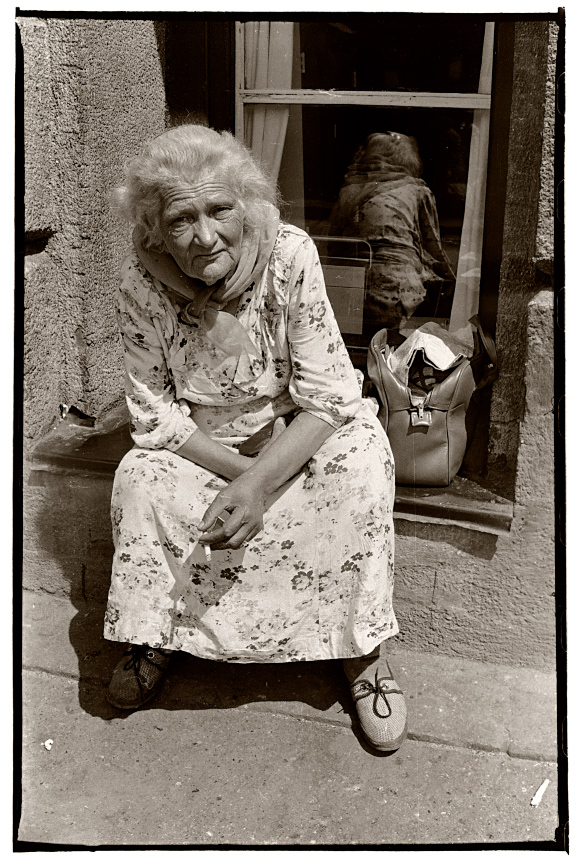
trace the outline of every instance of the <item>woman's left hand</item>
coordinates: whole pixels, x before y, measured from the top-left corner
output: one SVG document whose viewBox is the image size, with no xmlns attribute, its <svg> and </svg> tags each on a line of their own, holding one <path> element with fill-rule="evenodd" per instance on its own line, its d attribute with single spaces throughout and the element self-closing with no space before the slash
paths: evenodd
<svg viewBox="0 0 578 864">
<path fill-rule="evenodd" d="M 265 508 L 265 490 L 258 479 L 241 475 L 218 494 L 203 516 L 199 528 L 204 532 L 199 539 L 200 543 L 210 546 L 215 549 L 237 549 L 251 540 L 263 529 L 263 516 Z"/>
</svg>

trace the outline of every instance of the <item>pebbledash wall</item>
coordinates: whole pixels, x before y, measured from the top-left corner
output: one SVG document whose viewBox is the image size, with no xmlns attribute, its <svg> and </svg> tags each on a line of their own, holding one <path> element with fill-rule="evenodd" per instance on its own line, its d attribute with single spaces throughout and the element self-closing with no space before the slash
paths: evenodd
<svg viewBox="0 0 578 864">
<path fill-rule="evenodd" d="M 25 18 L 19 19 L 24 65 L 25 225 L 29 253 L 25 257 L 25 370 L 24 433 L 27 450 L 57 418 L 60 404 L 73 405 L 96 416 L 122 393 L 123 384 L 121 348 L 114 318 L 113 295 L 121 262 L 128 248 L 130 232 L 113 220 L 108 202 L 109 191 L 120 179 L 122 162 L 139 151 L 142 141 L 162 131 L 165 126 L 165 102 L 163 72 L 155 25 L 150 21 L 41 19 Z"/>
<path fill-rule="evenodd" d="M 488 466 L 513 476 L 514 519 L 509 534 L 495 534 L 454 525 L 396 518 L 396 606 L 403 643 L 408 647 L 488 661 L 551 669 L 555 662 L 553 445 L 553 357 L 554 99 L 557 25 L 552 22 L 516 22 L 513 86 L 507 173 L 506 205 L 496 338 L 501 371 L 492 396 Z M 106 196 L 119 177 L 122 162 L 138 151 L 141 142 L 163 130 L 166 121 L 163 26 L 147 20 L 79 20 L 22 18 L 19 23 L 24 56 L 26 177 L 25 342 L 24 438 L 27 453 L 57 418 L 60 404 L 73 405 L 96 417 L 122 399 L 122 354 L 113 314 L 113 295 L 120 263 L 129 242 L 129 232 L 111 218 Z M 108 511 L 111 480 L 35 472 L 25 487 L 24 587 L 95 603 L 104 602 L 112 549 Z"/>
</svg>

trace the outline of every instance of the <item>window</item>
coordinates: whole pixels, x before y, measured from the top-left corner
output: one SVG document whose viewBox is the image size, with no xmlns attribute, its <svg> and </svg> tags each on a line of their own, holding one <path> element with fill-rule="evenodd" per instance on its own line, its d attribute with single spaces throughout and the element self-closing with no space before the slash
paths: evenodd
<svg viewBox="0 0 578 864">
<path fill-rule="evenodd" d="M 329 22 L 249 22 L 236 24 L 235 130 L 279 182 L 288 220 L 308 230 L 318 244 L 331 300 L 354 361 L 377 328 L 390 325 L 372 300 L 378 285 L 392 285 L 400 271 L 391 271 L 392 248 L 397 238 L 381 236 L 369 212 L 380 212 L 374 200 L 362 196 L 355 205 L 353 222 L 345 186 L 357 183 L 356 175 L 345 179 L 357 151 L 372 134 L 406 136 L 416 140 L 423 167 L 423 184 L 415 184 L 427 230 L 413 242 L 425 244 L 428 267 L 421 274 L 421 285 L 404 282 L 403 302 L 391 288 L 389 310 L 396 303 L 407 327 L 433 318 L 451 330 L 461 329 L 478 310 L 490 118 L 494 25 L 476 17 L 369 15 Z M 387 223 L 391 224 L 391 203 L 380 186 L 383 193 L 379 206 L 390 207 Z M 435 234 L 438 219 L 440 254 L 435 252 Z M 434 196 L 433 212 L 424 186 Z M 410 241 L 397 237 L 402 246 Z M 371 182 L 381 182 L 373 173 Z"/>
</svg>

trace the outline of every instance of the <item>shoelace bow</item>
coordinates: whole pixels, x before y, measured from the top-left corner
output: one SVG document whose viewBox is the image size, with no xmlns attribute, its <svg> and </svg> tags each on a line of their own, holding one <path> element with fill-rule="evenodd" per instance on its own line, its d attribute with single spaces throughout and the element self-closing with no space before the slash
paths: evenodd
<svg viewBox="0 0 578 864">
<path fill-rule="evenodd" d="M 141 682 L 140 673 L 143 658 L 150 664 L 156 667 L 159 671 L 164 672 L 166 665 L 159 665 L 155 660 L 155 653 L 150 656 L 148 654 L 154 652 L 161 654 L 166 660 L 171 655 L 163 655 L 161 651 L 149 647 L 143 650 L 143 646 L 132 645 L 127 652 L 130 656 L 124 666 L 124 670 L 134 669 L 136 679 L 141 689 L 143 685 L 149 689 L 151 685 L 147 680 Z"/>
<path fill-rule="evenodd" d="M 352 687 L 353 695 L 355 702 L 374 694 L 373 711 L 379 717 L 386 718 L 392 715 L 392 708 L 386 696 L 396 693 L 401 694 L 404 692 L 397 688 L 389 687 L 389 680 L 393 683 L 393 679 L 378 678 L 378 672 L 376 669 L 375 678 L 375 685 L 366 679 L 356 682 Z M 388 713 L 384 714 L 379 711 L 379 704 L 380 696 L 385 704 Z"/>
</svg>

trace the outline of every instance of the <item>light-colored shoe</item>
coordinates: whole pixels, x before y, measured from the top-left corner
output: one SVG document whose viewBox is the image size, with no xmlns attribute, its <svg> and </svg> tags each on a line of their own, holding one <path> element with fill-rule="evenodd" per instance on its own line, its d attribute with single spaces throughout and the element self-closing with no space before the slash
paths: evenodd
<svg viewBox="0 0 578 864">
<path fill-rule="evenodd" d="M 108 700 L 113 706 L 125 710 L 137 709 L 154 697 L 160 690 L 170 661 L 172 652 L 167 652 L 144 645 L 130 645 L 113 672 L 107 695 Z"/>
<path fill-rule="evenodd" d="M 407 735 L 407 708 L 402 690 L 398 687 L 386 658 L 378 656 L 361 670 L 363 657 L 343 661 L 344 670 L 349 682 L 352 696 L 355 703 L 362 733 L 372 748 L 384 752 L 397 750 L 401 746 Z"/>
</svg>

